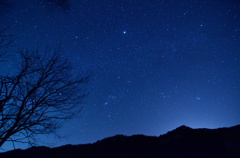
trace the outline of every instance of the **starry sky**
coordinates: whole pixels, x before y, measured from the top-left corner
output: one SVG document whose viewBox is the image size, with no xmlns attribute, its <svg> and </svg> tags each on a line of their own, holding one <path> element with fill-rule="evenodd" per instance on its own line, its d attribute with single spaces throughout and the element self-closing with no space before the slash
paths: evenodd
<svg viewBox="0 0 240 158">
<path fill-rule="evenodd" d="M 59 130 L 60 134 L 68 136 L 64 139 L 56 139 L 51 136 L 44 136 L 39 138 L 43 144 L 54 147 L 66 144 L 77 144 L 92 143 L 98 140 L 118 134 L 130 135 L 141 134 L 152 136 L 158 136 L 184 124 L 193 128 L 214 128 L 234 126 L 240 123 L 240 2 L 236 0 L 143 0 L 69 0 L 60 4 L 53 2 L 49 3 L 44 0 L 26 0 L 22 1 L 12 0 L 9 8 L 0 12 L 0 28 L 10 27 L 6 32 L 14 35 L 14 47 L 9 48 L 9 52 L 14 53 L 19 48 L 26 48 L 30 49 L 41 48 L 61 42 L 64 57 L 69 59 L 77 71 L 84 70 L 93 72 L 89 87 L 92 92 L 86 99 L 82 113 L 78 118 L 69 121 Z M 10 71 L 14 69 L 13 64 L 9 63 L 0 67 L 2 71 Z M 25 148 L 25 145 L 18 144 L 16 148 Z M 11 145 L 4 145 L 5 149 L 12 149 Z"/>
</svg>

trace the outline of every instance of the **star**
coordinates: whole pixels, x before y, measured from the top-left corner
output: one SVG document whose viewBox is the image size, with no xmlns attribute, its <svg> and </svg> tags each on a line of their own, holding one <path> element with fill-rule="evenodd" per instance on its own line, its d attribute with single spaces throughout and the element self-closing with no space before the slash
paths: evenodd
<svg viewBox="0 0 240 158">
<path fill-rule="evenodd" d="M 201 97 L 196 97 L 196 100 L 199 101 L 201 100 Z"/>
</svg>

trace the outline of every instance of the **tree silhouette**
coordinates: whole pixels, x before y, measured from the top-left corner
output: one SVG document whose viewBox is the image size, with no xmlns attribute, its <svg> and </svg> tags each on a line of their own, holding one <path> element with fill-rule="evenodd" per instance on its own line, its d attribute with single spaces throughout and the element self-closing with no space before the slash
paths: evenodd
<svg viewBox="0 0 240 158">
<path fill-rule="evenodd" d="M 0 75 L 0 148 L 6 141 L 12 141 L 13 146 L 15 142 L 28 143 L 31 145 L 35 145 L 35 141 L 36 135 L 43 134 L 56 134 L 57 130 L 62 124 L 64 120 L 73 118 L 75 116 L 82 110 L 82 104 L 83 100 L 87 95 L 86 87 L 89 80 L 89 73 L 82 74 L 78 74 L 73 71 L 73 68 L 69 62 L 61 56 L 60 47 L 53 48 L 47 47 L 41 56 L 38 49 L 32 52 L 23 49 L 19 51 L 20 59 L 17 63 L 18 66 L 17 71 L 14 75 Z"/>
</svg>

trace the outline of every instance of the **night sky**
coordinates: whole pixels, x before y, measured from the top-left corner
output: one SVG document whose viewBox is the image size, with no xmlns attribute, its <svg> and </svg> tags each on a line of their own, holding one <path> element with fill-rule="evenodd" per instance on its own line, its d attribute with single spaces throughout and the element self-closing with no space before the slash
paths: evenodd
<svg viewBox="0 0 240 158">
<path fill-rule="evenodd" d="M 74 65 L 76 73 L 80 70 L 93 72 L 89 88 L 91 93 L 86 99 L 82 113 L 78 118 L 69 121 L 59 130 L 60 134 L 68 136 L 64 139 L 56 139 L 51 136 L 39 137 L 41 145 L 47 145 L 53 147 L 68 144 L 77 144 L 92 143 L 98 140 L 118 134 L 130 135 L 139 134 L 159 136 L 184 124 L 193 128 L 214 128 L 234 126 L 240 123 L 240 1 L 233 0 L 148 0 L 70 0 L 65 4 L 60 6 L 55 3 L 48 3 L 43 0 L 29 0 L 19 1 L 15 0 L 10 8 L 0 13 L 0 29 L 10 26 L 6 33 L 14 34 L 14 47 L 9 48 L 9 53 L 15 54 L 19 47 L 29 49 L 44 48 L 48 45 L 54 46 L 61 41 L 64 58 L 68 58 Z M 1 71 L 10 71 L 14 69 L 13 64 L 1 64 Z M 7 150 L 12 149 L 10 143 L 2 147 Z M 27 146 L 19 144 L 16 148 L 24 148 Z"/>
</svg>

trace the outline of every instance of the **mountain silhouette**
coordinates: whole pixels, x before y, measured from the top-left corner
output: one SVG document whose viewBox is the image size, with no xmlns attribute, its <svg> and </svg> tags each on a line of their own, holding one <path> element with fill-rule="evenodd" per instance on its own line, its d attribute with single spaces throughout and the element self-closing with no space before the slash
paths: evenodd
<svg viewBox="0 0 240 158">
<path fill-rule="evenodd" d="M 24 150 L 19 149 L 6 152 L 0 154 L 0 158 L 183 158 L 223 158 L 240 158 L 240 125 L 227 128 L 209 129 L 204 128 L 194 129 L 183 125 L 158 137 L 154 136 L 135 135 L 131 136 L 118 135 L 100 140 L 92 144 L 78 145 L 67 145 L 55 148 L 43 147 L 34 147 Z"/>
</svg>

